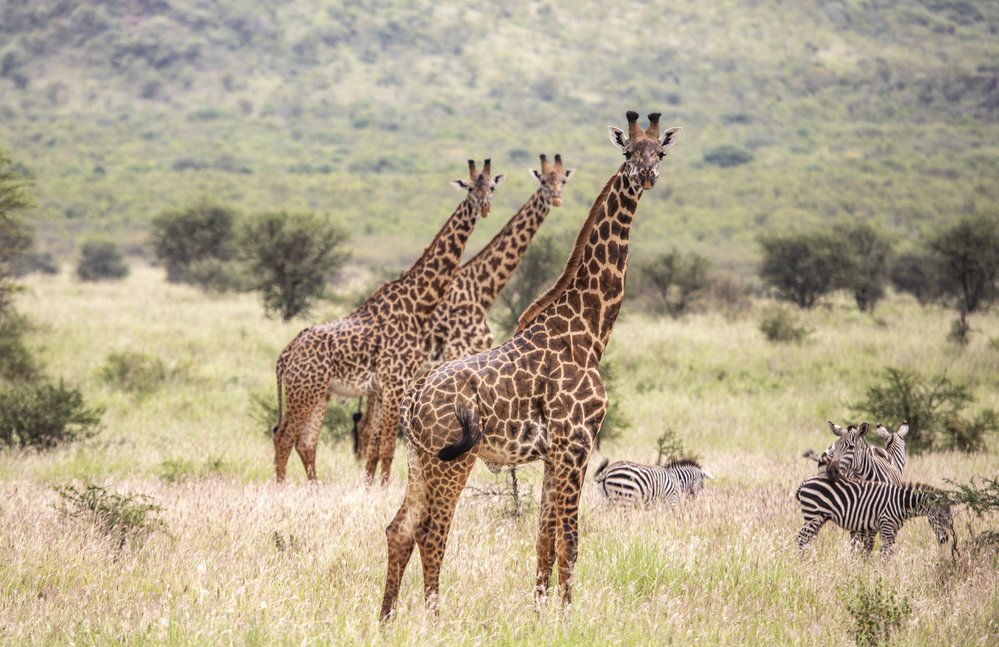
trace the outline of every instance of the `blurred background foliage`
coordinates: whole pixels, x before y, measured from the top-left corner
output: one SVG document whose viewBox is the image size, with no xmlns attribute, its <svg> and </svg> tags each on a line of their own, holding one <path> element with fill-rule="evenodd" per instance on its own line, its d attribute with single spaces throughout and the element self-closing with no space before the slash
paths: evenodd
<svg viewBox="0 0 999 647">
<path fill-rule="evenodd" d="M 512 180 L 497 193 L 493 217 L 481 223 L 468 249 L 484 244 L 535 188 L 526 172 L 540 152 L 560 152 L 579 172 L 546 229 L 574 231 L 619 157 L 604 136 L 606 124 L 623 125 L 625 109 L 663 110 L 665 124 L 684 126 L 684 138 L 663 164 L 664 181 L 644 198 L 634 245 L 648 258 L 677 249 L 702 255 L 718 269 L 746 277 L 756 271 L 759 233 L 807 230 L 844 221 L 869 223 L 897 243 L 897 251 L 956 216 L 973 216 L 997 204 L 999 165 L 999 4 L 941 0 L 884 3 L 843 0 L 683 2 L 636 2 L 620 8 L 591 0 L 560 4 L 541 0 L 483 3 L 324 0 L 217 2 L 205 0 L 40 0 L 0 4 L 0 144 L 36 178 L 35 240 L 38 251 L 68 260 L 85 237 L 110 236 L 132 257 L 150 254 L 150 224 L 158 214 L 205 200 L 240 211 L 320 212 L 337 219 L 350 230 L 355 264 L 397 270 L 417 257 L 459 198 L 446 182 L 462 175 L 465 159 L 490 157 Z"/>
</svg>

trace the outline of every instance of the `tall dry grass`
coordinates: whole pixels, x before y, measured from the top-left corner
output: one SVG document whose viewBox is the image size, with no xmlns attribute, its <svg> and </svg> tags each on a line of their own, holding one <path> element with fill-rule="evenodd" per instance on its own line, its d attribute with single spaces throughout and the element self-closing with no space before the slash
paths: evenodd
<svg viewBox="0 0 999 647">
<path fill-rule="evenodd" d="M 479 644 L 849 644 L 854 620 L 848 609 L 860 583 L 880 580 L 912 607 L 893 637 L 901 644 L 994 644 L 999 634 L 999 558 L 994 550 L 972 551 L 968 536 L 998 519 L 977 520 L 964 510 L 957 521 L 963 552 L 957 561 L 936 544 L 924 519 L 905 525 L 891 563 L 852 554 L 844 532 L 828 526 L 803 558 L 793 543 L 801 521 L 791 493 L 811 469 L 799 451 L 829 444 L 824 419 L 844 420 L 883 366 L 901 366 L 969 381 L 980 406 L 998 407 L 999 317 L 978 317 L 972 347 L 961 352 L 944 340 L 951 315 L 894 298 L 872 317 L 855 314 L 844 300 L 806 315 L 814 340 L 798 347 L 765 344 L 754 311 L 732 321 L 711 314 L 661 322 L 633 313 L 621 319 L 610 349 L 631 429 L 602 451 L 611 458 L 655 459 L 655 437 L 669 425 L 716 476 L 697 500 L 675 511 L 608 509 L 590 486 L 584 491 L 575 605 L 565 614 L 555 598 L 538 614 L 533 604 L 535 508 L 517 520 L 504 515 L 506 501 L 467 492 L 459 502 L 442 574 L 441 618 L 434 620 L 423 608 L 419 559 L 414 557 L 403 583 L 397 619 L 385 628 L 376 622 L 385 569 L 384 529 L 402 500 L 406 461 L 400 460 L 389 488 L 365 488 L 346 444 L 324 444 L 319 453 L 320 485 L 306 485 L 296 464 L 286 486 L 273 484 L 270 437 L 250 418 L 251 394 L 273 391 L 273 360 L 304 322 L 285 324 L 264 318 L 253 296 L 233 295 L 210 299 L 189 288 L 165 285 L 159 271 L 141 267 L 123 284 L 81 285 L 67 277 L 33 278 L 17 305 L 41 326 L 34 337 L 50 374 L 82 387 L 89 401 L 107 406 L 104 428 L 95 439 L 48 453 L 0 453 L 0 638 L 4 643 Z M 140 545 L 121 548 L 92 525 L 60 515 L 55 486 L 91 480 L 117 492 L 146 494 L 160 507 L 163 526 Z M 110 352 L 136 350 L 164 361 L 170 376 L 151 394 L 124 393 L 102 380 L 99 369 Z M 995 437 L 984 455 L 945 453 L 910 457 L 906 476 L 936 484 L 997 473 Z M 522 468 L 523 487 L 537 497 L 541 467 Z M 479 487 L 502 483 L 479 466 L 471 479 Z"/>
</svg>

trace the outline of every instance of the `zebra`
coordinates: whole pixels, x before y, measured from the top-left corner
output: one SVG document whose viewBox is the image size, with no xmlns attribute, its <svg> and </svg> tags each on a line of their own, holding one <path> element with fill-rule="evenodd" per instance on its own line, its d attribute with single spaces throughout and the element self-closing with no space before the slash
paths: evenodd
<svg viewBox="0 0 999 647">
<path fill-rule="evenodd" d="M 618 503 L 628 501 L 645 506 L 657 501 L 665 502 L 670 506 L 676 505 L 683 493 L 693 497 L 702 489 L 704 479 L 714 477 L 692 460 L 682 460 L 674 461 L 662 466 L 643 465 L 626 461 L 617 461 L 612 464 L 605 458 L 596 471 L 594 477 L 600 488 L 601 493 L 609 500 Z"/>
<path fill-rule="evenodd" d="M 895 432 L 890 432 L 880 423 L 877 424 L 876 431 L 877 435 L 887 443 L 884 451 L 888 459 L 898 471 L 900 475 L 906 463 L 906 455 L 904 438 L 909 430 L 909 426 L 906 420 L 902 422 Z"/>
<path fill-rule="evenodd" d="M 896 463 L 886 450 L 870 446 L 864 438 L 871 426 L 865 421 L 858 427 L 850 426 L 844 431 L 840 426 L 828 421 L 831 431 L 839 437 L 824 453 L 819 459 L 820 475 L 823 471 L 832 480 L 846 478 L 895 484 L 901 483 L 901 471 L 905 461 L 903 435 L 909 428 L 903 423 L 896 435 L 894 453 L 901 456 L 900 462 Z"/>
</svg>

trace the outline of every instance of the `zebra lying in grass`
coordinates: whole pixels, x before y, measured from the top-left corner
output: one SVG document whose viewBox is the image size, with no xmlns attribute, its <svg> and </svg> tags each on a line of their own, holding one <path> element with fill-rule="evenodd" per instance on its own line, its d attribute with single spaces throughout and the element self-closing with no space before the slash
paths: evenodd
<svg viewBox="0 0 999 647">
<path fill-rule="evenodd" d="M 855 536 L 864 536 L 864 550 L 871 552 L 875 532 L 880 533 L 882 559 L 890 557 L 898 531 L 908 518 L 926 516 L 941 545 L 952 539 L 952 553 L 957 554 L 957 541 L 949 502 L 944 492 L 934 487 L 913 483 L 892 484 L 848 479 L 831 480 L 821 475 L 801 482 L 795 493 L 806 522 L 797 535 L 798 547 L 804 550 L 827 521 L 832 521 Z"/>
<path fill-rule="evenodd" d="M 673 507 L 684 493 L 693 498 L 703 489 L 705 479 L 714 478 L 711 474 L 702 468 L 693 460 L 685 459 L 672 461 L 662 466 L 645 465 L 624 461 L 617 461 L 611 464 L 606 457 L 595 472 L 594 479 L 598 484 L 603 495 L 609 500 L 617 503 L 628 501 L 645 506 L 660 500 Z"/>
</svg>

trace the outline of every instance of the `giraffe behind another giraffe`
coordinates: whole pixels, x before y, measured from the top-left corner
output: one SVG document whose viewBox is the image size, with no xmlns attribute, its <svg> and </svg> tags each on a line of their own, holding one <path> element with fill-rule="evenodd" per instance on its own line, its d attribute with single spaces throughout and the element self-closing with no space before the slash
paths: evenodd
<svg viewBox="0 0 999 647">
<path fill-rule="evenodd" d="M 488 215 L 493 191 L 505 179 L 503 174 L 492 177 L 488 158 L 479 173 L 473 160 L 469 160 L 469 180 L 456 180 L 452 184 L 468 193 L 415 264 L 398 279 L 384 284 L 354 312 L 333 322 L 310 327 L 300 332 L 281 353 L 276 364 L 279 421 L 274 436 L 276 478 L 279 482 L 285 479 L 286 465 L 293 446 L 300 456 L 309 480 L 316 480 L 315 454 L 321 423 L 331 397 L 369 397 L 371 416 L 365 426 L 370 438 L 366 450 L 366 479 L 372 482 L 378 462 L 382 463 L 382 483 L 388 482 L 402 393 L 425 361 L 425 340 L 428 322 L 451 282 L 466 243 L 478 218 Z"/>
</svg>

